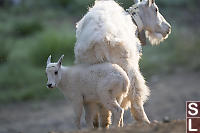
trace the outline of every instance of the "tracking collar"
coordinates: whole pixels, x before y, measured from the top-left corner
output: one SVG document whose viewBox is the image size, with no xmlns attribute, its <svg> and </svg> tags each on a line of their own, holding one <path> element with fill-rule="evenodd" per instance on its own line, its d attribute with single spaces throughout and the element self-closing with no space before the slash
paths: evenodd
<svg viewBox="0 0 200 133">
<path fill-rule="evenodd" d="M 138 6 L 139 5 L 135 4 L 133 5 L 128 9 L 127 10 L 128 14 L 129 13 L 136 24 L 138 28 L 138 29 L 140 33 L 143 29 L 143 23 L 138 13 L 139 11 Z"/>
</svg>

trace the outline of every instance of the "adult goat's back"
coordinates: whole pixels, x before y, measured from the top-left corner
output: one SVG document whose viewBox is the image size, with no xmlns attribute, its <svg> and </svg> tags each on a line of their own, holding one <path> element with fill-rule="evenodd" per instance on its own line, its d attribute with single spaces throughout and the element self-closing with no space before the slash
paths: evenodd
<svg viewBox="0 0 200 133">
<path fill-rule="evenodd" d="M 75 62 L 78 64 L 83 63 L 90 64 L 94 64 L 104 62 L 110 62 L 114 64 L 117 64 L 123 68 L 127 73 L 131 83 L 131 86 L 127 97 L 123 100 L 121 105 L 125 108 L 131 107 L 132 116 L 139 122 L 150 123 L 144 111 L 143 104 L 147 100 L 150 93 L 149 88 L 146 86 L 144 78 L 140 72 L 138 62 L 139 64 L 140 55 L 138 47 L 141 45 L 140 41 L 138 37 L 139 32 L 146 31 L 146 35 L 149 39 L 152 44 L 157 44 L 167 38 L 171 30 L 171 27 L 164 18 L 159 12 L 154 0 L 147 0 L 136 3 L 129 11 L 131 12 L 127 13 L 121 6 L 112 0 L 97 0 L 94 5 L 85 16 L 81 19 L 77 25 L 77 30 L 76 35 L 77 39 L 75 47 Z M 133 17 L 133 21 L 131 15 L 128 14 L 131 13 Z"/>
</svg>

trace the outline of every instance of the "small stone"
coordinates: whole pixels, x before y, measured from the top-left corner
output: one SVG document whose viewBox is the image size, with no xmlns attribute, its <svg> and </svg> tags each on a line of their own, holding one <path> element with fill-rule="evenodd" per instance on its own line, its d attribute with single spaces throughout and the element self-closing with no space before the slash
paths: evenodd
<svg viewBox="0 0 200 133">
<path fill-rule="evenodd" d="M 165 123 L 169 123 L 170 121 L 169 117 L 167 116 L 166 115 L 163 119 L 164 124 Z"/>
</svg>

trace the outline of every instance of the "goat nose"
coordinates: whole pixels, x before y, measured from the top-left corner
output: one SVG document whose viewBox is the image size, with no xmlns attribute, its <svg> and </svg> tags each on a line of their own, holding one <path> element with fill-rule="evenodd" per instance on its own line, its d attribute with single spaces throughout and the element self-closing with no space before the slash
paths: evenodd
<svg viewBox="0 0 200 133">
<path fill-rule="evenodd" d="M 171 29 L 171 25 L 169 23 L 168 28 L 170 31 Z"/>
<path fill-rule="evenodd" d="M 52 87 L 52 84 L 47 84 L 47 87 L 50 88 Z"/>
<path fill-rule="evenodd" d="M 168 29 L 167 34 L 171 33 L 171 25 Z"/>
</svg>

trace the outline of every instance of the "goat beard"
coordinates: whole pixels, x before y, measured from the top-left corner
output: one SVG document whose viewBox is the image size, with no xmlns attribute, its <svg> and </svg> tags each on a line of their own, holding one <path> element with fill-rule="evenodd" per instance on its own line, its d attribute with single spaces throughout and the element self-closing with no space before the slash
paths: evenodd
<svg viewBox="0 0 200 133">
<path fill-rule="evenodd" d="M 164 38 L 163 35 L 160 33 L 146 31 L 146 36 L 149 40 L 152 45 L 157 45 L 161 43 L 159 42 L 161 42 L 167 38 L 168 36 L 167 34 Z"/>
</svg>

